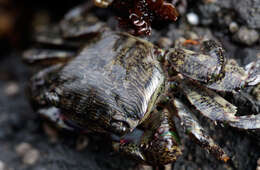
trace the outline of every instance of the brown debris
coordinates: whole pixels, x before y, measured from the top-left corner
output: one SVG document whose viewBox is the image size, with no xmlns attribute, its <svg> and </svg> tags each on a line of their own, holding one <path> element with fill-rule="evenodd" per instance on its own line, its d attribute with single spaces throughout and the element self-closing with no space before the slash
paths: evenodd
<svg viewBox="0 0 260 170">
<path fill-rule="evenodd" d="M 152 24 L 154 20 L 161 20 L 176 21 L 179 14 L 178 13 L 175 7 L 172 3 L 165 2 L 162 0 L 155 0 L 157 1 L 149 0 L 134 0 L 134 2 L 131 0 L 123 1 L 119 0 L 115 0 L 111 5 L 112 7 L 116 12 L 117 13 L 120 25 L 124 27 L 128 27 L 132 28 L 132 33 L 135 35 L 150 35 L 151 33 L 151 24 Z"/>
</svg>

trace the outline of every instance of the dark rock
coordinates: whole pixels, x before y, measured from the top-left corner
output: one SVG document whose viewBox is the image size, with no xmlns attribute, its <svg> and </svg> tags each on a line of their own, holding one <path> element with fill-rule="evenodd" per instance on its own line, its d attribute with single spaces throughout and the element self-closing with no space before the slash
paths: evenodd
<svg viewBox="0 0 260 170">
<path fill-rule="evenodd" d="M 242 18 L 249 28 L 256 29 L 260 29 L 260 1 L 258 0 L 233 0 L 233 7 L 238 13 L 241 18 Z"/>
</svg>

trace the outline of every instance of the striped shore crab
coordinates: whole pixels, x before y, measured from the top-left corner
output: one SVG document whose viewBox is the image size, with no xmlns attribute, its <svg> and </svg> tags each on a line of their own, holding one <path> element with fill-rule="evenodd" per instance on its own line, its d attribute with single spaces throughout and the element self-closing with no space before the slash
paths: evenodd
<svg viewBox="0 0 260 170">
<path fill-rule="evenodd" d="M 202 127 L 192 112 L 197 110 L 203 115 L 216 122 L 223 122 L 240 129 L 254 129 L 259 128 L 257 123 L 259 118 L 255 115 L 249 116 L 236 116 L 237 108 L 218 94 L 218 92 L 233 92 L 246 86 L 259 84 L 259 63 L 250 63 L 246 71 L 232 62 L 226 61 L 224 49 L 213 40 L 203 41 L 201 53 L 182 48 L 174 48 L 167 50 L 161 49 L 146 40 L 135 37 L 127 33 L 111 31 L 104 23 L 100 22 L 93 16 L 83 14 L 79 7 L 67 14 L 59 25 L 39 29 L 35 39 L 41 46 L 25 52 L 23 58 L 25 62 L 38 67 L 40 71 L 31 78 L 28 89 L 33 106 L 38 113 L 56 123 L 59 127 L 81 133 L 96 132 L 110 134 L 113 141 L 113 149 L 142 163 L 156 166 L 174 162 L 181 155 L 180 142 L 173 120 L 174 115 L 179 118 L 187 134 L 206 150 L 214 155 L 220 160 L 227 161 L 229 157 L 220 146 L 218 146 Z"/>
</svg>

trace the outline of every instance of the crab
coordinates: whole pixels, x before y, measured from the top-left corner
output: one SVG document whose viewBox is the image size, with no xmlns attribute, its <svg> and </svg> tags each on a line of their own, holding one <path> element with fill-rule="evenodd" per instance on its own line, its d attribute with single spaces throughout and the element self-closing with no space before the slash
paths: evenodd
<svg viewBox="0 0 260 170">
<path fill-rule="evenodd" d="M 187 134 L 201 146 L 221 160 L 226 161 L 230 158 L 220 146 L 216 144 L 199 123 L 193 112 L 198 112 L 215 122 L 223 122 L 233 127 L 241 129 L 259 129 L 259 116 L 254 115 L 246 116 L 237 116 L 237 107 L 222 97 L 218 92 L 228 92 L 232 93 L 244 87 L 259 84 L 259 61 L 251 63 L 244 69 L 226 59 L 224 50 L 218 42 L 208 40 L 201 43 L 202 48 L 200 52 L 196 52 L 183 48 L 172 48 L 168 50 L 161 49 L 148 41 L 123 32 L 114 32 L 94 16 L 84 14 L 82 8 L 78 7 L 68 13 L 58 25 L 38 29 L 35 38 L 39 45 L 25 52 L 23 58 L 26 63 L 37 67 L 39 71 L 33 75 L 30 81 L 28 90 L 31 102 L 36 112 L 54 122 L 61 128 L 80 133 L 102 133 L 110 135 L 113 142 L 113 149 L 142 163 L 154 166 L 175 162 L 182 152 L 180 148 L 180 140 L 173 119 L 174 115 L 178 117 Z"/>
</svg>

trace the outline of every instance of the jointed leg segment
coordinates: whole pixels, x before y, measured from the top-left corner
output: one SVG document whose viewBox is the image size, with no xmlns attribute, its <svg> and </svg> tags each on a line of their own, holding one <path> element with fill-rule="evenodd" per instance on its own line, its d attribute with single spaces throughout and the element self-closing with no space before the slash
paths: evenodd
<svg viewBox="0 0 260 170">
<path fill-rule="evenodd" d="M 168 163 L 173 162 L 177 159 L 177 157 L 181 155 L 181 151 L 179 147 L 179 139 L 175 128 L 173 122 L 172 117 L 166 108 L 161 111 L 154 111 L 147 120 L 147 122 L 144 122 L 142 128 L 145 130 L 136 129 L 133 133 L 139 132 L 141 135 L 134 135 L 133 139 L 128 137 L 130 136 L 128 135 L 124 137 L 118 142 L 114 142 L 114 148 L 122 153 L 126 155 L 131 155 L 140 161 L 146 163 L 153 165 L 163 165 Z"/>
</svg>

